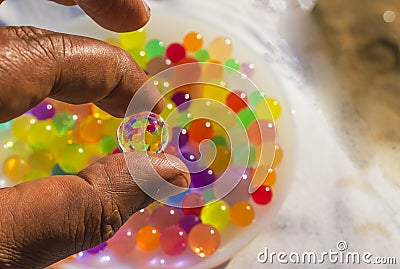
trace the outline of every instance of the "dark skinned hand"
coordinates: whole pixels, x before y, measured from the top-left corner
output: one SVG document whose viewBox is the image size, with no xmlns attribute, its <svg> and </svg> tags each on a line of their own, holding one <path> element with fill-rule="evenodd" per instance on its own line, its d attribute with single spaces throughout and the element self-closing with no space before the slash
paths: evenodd
<svg viewBox="0 0 400 269">
<path fill-rule="evenodd" d="M 190 177 L 184 165 L 177 159 L 172 156 L 136 152 L 125 155 L 117 154 L 105 157 L 87 167 L 74 176 L 54 176 L 40 179 L 0 190 L 0 268 L 43 268 L 72 254 L 95 246 L 110 238 L 134 212 L 149 205 L 152 201 L 135 183 L 136 179 L 152 182 L 156 172 L 168 182 L 184 188 L 188 187 Z M 123 117 L 126 109 L 133 95 L 147 79 L 145 74 L 127 53 L 118 48 L 94 39 L 57 33 L 31 27 L 0 27 L 0 122 L 5 122 L 22 114 L 38 104 L 47 97 L 75 104 L 92 102 L 104 110 L 117 117 Z M 59 4 L 70 5 L 77 4 L 100 25 L 110 30 L 122 32 L 135 30 L 146 24 L 150 15 L 149 10 L 141 0 L 57 0 Z M 159 114 L 164 106 L 161 96 L 155 90 L 142 101 L 155 104 L 153 111 Z M 136 173 L 131 174 L 126 165 L 127 161 Z M 165 196 L 174 195 L 166 192 Z"/>
</svg>

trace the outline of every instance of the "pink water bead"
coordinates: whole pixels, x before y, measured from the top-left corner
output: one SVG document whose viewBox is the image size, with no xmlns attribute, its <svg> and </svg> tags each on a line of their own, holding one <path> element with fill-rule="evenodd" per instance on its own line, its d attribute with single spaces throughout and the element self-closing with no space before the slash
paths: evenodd
<svg viewBox="0 0 400 269">
<path fill-rule="evenodd" d="M 186 248 L 187 244 L 187 235 L 186 231 L 182 228 L 176 225 L 166 227 L 161 233 L 160 240 L 160 246 L 164 253 L 168 254 L 169 255 L 178 255 L 182 253 Z"/>
<path fill-rule="evenodd" d="M 182 215 L 182 213 L 177 209 L 169 206 L 161 205 L 160 204 L 152 213 L 150 219 L 150 223 L 157 228 L 162 231 L 165 228 L 172 225 L 177 225 Z"/>
</svg>

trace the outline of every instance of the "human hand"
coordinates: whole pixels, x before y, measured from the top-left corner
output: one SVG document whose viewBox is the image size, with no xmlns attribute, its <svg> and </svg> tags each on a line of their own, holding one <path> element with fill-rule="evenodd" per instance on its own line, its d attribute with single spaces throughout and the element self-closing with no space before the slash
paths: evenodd
<svg viewBox="0 0 400 269">
<path fill-rule="evenodd" d="M 154 178 L 160 176 L 169 182 L 181 187 L 188 187 L 189 175 L 183 163 L 172 156 L 136 152 L 127 154 L 117 154 L 105 157 L 81 171 L 75 176 L 54 176 L 20 184 L 10 188 L 0 189 L 0 268 L 42 268 L 81 250 L 93 247 L 110 238 L 127 219 L 136 211 L 147 206 L 152 200 L 135 184 L 135 180 L 147 181 L 151 183 Z M 75 104 L 92 102 L 115 116 L 122 117 L 133 95 L 147 79 L 145 74 L 128 54 L 121 49 L 93 39 L 57 33 L 31 27 L 0 27 L 0 122 L 7 121 L 24 113 L 48 97 Z M 99 24 L 109 29 L 119 31 L 133 30 L 142 27 L 147 21 L 149 16 L 141 0 L 112 1 L 104 0 L 77 0 L 76 2 Z M 155 104 L 153 111 L 158 113 L 162 110 L 163 102 L 159 93 L 155 89 L 142 101 L 151 104 Z M 130 164 L 132 170 L 137 172 L 131 175 L 125 162 Z M 58 0 L 64 4 L 72 4 L 69 0 Z M 166 197 L 177 193 L 165 193 Z"/>
</svg>

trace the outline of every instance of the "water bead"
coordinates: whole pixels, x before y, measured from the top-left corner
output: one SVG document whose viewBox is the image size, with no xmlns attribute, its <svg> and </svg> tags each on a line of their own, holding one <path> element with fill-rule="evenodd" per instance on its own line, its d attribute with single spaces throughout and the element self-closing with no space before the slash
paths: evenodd
<svg viewBox="0 0 400 269">
<path fill-rule="evenodd" d="M 158 56 L 153 58 L 148 61 L 145 67 L 145 69 L 149 76 L 154 76 L 159 73 L 171 67 L 171 63 L 166 57 L 162 56 Z"/>
<path fill-rule="evenodd" d="M 32 147 L 26 142 L 24 141 L 18 140 L 12 142 L 12 147 L 10 148 L 13 155 L 19 155 L 25 158 L 29 158 L 30 155 L 33 151 Z"/>
<path fill-rule="evenodd" d="M 214 136 L 212 139 L 212 140 L 215 144 L 217 146 L 222 146 L 226 147 L 228 144 L 225 137 L 223 136 Z"/>
<path fill-rule="evenodd" d="M 104 133 L 104 127 L 103 122 L 102 120 L 92 115 L 82 120 L 78 127 L 79 137 L 84 141 L 89 143 L 93 143 L 97 142 L 103 137 Z"/>
<path fill-rule="evenodd" d="M 281 162 L 283 157 L 283 152 L 281 147 L 279 146 L 281 145 L 276 144 L 275 147 L 275 153 L 273 163 L 273 167 L 274 167 L 278 166 Z"/>
<path fill-rule="evenodd" d="M 134 248 L 136 239 L 136 233 L 143 227 L 147 226 L 150 218 L 150 214 L 148 209 L 141 209 L 132 215 L 127 221 L 117 232 L 111 239 L 107 241 L 107 245 L 110 250 L 117 255 L 122 256 L 128 255 Z"/>
<path fill-rule="evenodd" d="M 211 59 L 204 64 L 202 64 L 202 77 L 205 81 L 209 81 L 213 82 L 222 80 L 222 79 L 224 75 L 224 67 L 219 60 Z"/>
<path fill-rule="evenodd" d="M 55 164 L 52 169 L 51 174 L 52 175 L 68 175 L 68 173 L 63 170 L 62 169 L 59 165 L 60 164 Z"/>
<path fill-rule="evenodd" d="M 274 169 L 270 168 L 268 171 L 268 173 L 263 183 L 261 184 L 264 186 L 268 186 L 270 187 L 274 185 L 276 181 L 277 175 L 276 177 L 276 173 Z"/>
<path fill-rule="evenodd" d="M 237 113 L 241 110 L 247 107 L 247 96 L 244 92 L 240 91 L 236 91 L 229 93 L 226 98 L 226 105 L 230 108 L 235 112 Z"/>
<path fill-rule="evenodd" d="M 194 52 L 200 49 L 202 49 L 201 48 L 203 44 L 203 39 L 202 35 L 196 32 L 191 32 L 187 34 L 186 35 L 183 40 L 183 45 L 187 51 Z"/>
<path fill-rule="evenodd" d="M 243 63 L 241 66 L 241 72 L 246 75 L 246 76 L 250 78 L 251 77 L 252 77 L 254 73 L 255 65 L 251 63 Z"/>
<path fill-rule="evenodd" d="M 149 60 L 147 53 L 144 50 L 134 49 L 133 50 L 129 50 L 128 52 L 139 66 L 144 70 Z"/>
<path fill-rule="evenodd" d="M 27 133 L 32 124 L 36 123 L 36 118 L 33 116 L 29 114 L 25 114 L 15 119 L 11 122 L 11 129 L 13 134 L 16 139 L 26 141 L 27 139 Z"/>
<path fill-rule="evenodd" d="M 92 108 L 93 112 L 93 116 L 100 119 L 105 120 L 112 118 L 112 116 L 108 113 L 99 108 L 95 105 L 93 105 Z"/>
<path fill-rule="evenodd" d="M 37 179 L 46 177 L 52 175 L 49 172 L 41 170 L 31 170 L 24 176 L 22 180 L 25 181 L 29 181 Z"/>
<path fill-rule="evenodd" d="M 221 200 L 206 205 L 202 208 L 200 217 L 203 223 L 212 225 L 217 229 L 220 231 L 224 229 L 229 223 L 229 219 L 230 211 L 229 205 L 225 202 Z"/>
<path fill-rule="evenodd" d="M 121 119 L 113 117 L 109 118 L 104 120 L 102 120 L 104 128 L 104 136 L 111 136 L 115 137 L 116 136 L 116 132 L 121 122 Z"/>
<path fill-rule="evenodd" d="M 228 147 L 222 146 L 216 146 L 216 154 L 214 159 L 211 159 L 213 155 L 209 154 L 206 155 L 206 163 L 211 165 L 208 166 L 216 173 L 219 174 L 226 170 L 231 160 L 231 152 Z"/>
<path fill-rule="evenodd" d="M 185 48 L 180 44 L 178 43 L 172 43 L 167 47 L 166 54 L 167 58 L 171 60 L 172 63 L 176 63 L 180 61 L 181 59 L 185 58 L 186 54 Z"/>
<path fill-rule="evenodd" d="M 251 194 L 253 201 L 257 204 L 261 205 L 265 205 L 271 202 L 273 195 L 272 189 L 268 186 L 260 186 L 256 191 Z"/>
<path fill-rule="evenodd" d="M 30 171 L 31 167 L 29 163 L 29 161 L 22 157 L 17 155 L 13 155 L 6 159 L 3 164 L 3 175 L 8 179 L 12 181 L 17 182 L 23 179 L 24 176 Z"/>
<path fill-rule="evenodd" d="M 205 201 L 202 195 L 197 193 L 189 193 L 191 194 L 187 194 L 183 199 L 182 204 L 182 210 L 184 214 L 188 215 L 192 214 L 196 215 L 200 215 L 201 210 L 204 205 L 205 205 Z"/>
<path fill-rule="evenodd" d="M 265 98 L 265 99 L 259 102 L 256 107 L 256 113 L 258 118 L 260 119 L 264 119 L 268 120 L 272 122 L 280 118 L 281 112 L 281 106 L 279 102 L 275 99 L 271 98 Z"/>
<path fill-rule="evenodd" d="M 46 101 L 44 101 L 42 102 L 31 110 L 32 115 L 33 115 L 39 120 L 45 120 L 51 118 L 55 115 L 55 110 L 52 104 Z"/>
<path fill-rule="evenodd" d="M 109 154 L 113 152 L 117 145 L 116 140 L 116 138 L 112 136 L 104 136 L 99 142 L 99 149 L 100 153 L 105 154 Z"/>
<path fill-rule="evenodd" d="M 49 120 L 44 120 L 42 121 L 37 121 L 33 124 L 31 126 L 28 131 L 27 136 L 27 140 L 31 146 L 35 149 L 45 149 L 50 148 L 53 143 L 55 139 L 55 134 L 54 127 L 51 121 Z"/>
<path fill-rule="evenodd" d="M 121 47 L 124 49 L 129 51 L 129 50 L 142 48 L 146 40 L 146 31 L 142 28 L 138 30 L 137 31 L 125 33 L 121 33 L 119 37 Z"/>
<path fill-rule="evenodd" d="M 12 121 L 6 121 L 8 122 L 0 123 L 0 131 L 5 130 L 9 130 L 12 124 Z"/>
<path fill-rule="evenodd" d="M 234 225 L 243 227 L 248 225 L 251 224 L 254 218 L 254 210 L 251 204 L 242 201 L 236 203 L 231 207 L 230 214 L 230 219 L 231 221 Z"/>
<path fill-rule="evenodd" d="M 258 120 L 251 122 L 247 129 L 247 133 L 249 138 L 249 142 L 256 146 L 260 146 L 263 141 L 274 141 L 275 139 L 275 129 L 274 124 L 266 120 Z"/>
<path fill-rule="evenodd" d="M 236 165 L 244 167 L 253 165 L 256 159 L 256 151 L 255 147 L 250 144 L 242 144 L 244 145 L 240 145 L 233 149 L 233 163 Z"/>
<path fill-rule="evenodd" d="M 205 224 L 199 224 L 194 226 L 189 233 L 188 238 L 188 243 L 192 251 L 197 255 L 203 258 L 209 256 L 215 252 L 218 248 L 220 244 L 220 234 L 216 228 L 211 225 Z"/>
<path fill-rule="evenodd" d="M 182 253 L 186 248 L 187 244 L 187 235 L 186 231 L 182 228 L 176 225 L 172 225 L 172 226 L 167 227 L 163 230 L 162 231 L 160 238 L 160 247 L 165 254 L 169 255 L 178 255 Z"/>
<path fill-rule="evenodd" d="M 226 102 L 226 99 L 229 94 L 229 91 L 225 88 L 217 85 L 211 84 L 204 84 L 203 87 L 203 98 L 214 101 L 217 101 L 223 104 Z"/>
<path fill-rule="evenodd" d="M 64 112 L 60 112 L 56 114 L 52 120 L 53 125 L 55 129 L 56 134 L 60 135 L 60 136 L 64 135 L 69 131 L 74 129 L 76 124 L 77 117 L 72 114 L 71 112 L 66 111 Z"/>
<path fill-rule="evenodd" d="M 249 108 L 245 108 L 241 110 L 240 110 L 238 114 L 238 117 L 240 121 L 246 129 L 247 129 L 252 122 L 256 120 L 256 116 L 254 112 Z"/>
<path fill-rule="evenodd" d="M 233 48 L 232 43 L 230 39 L 225 37 L 220 37 L 211 41 L 208 47 L 208 51 L 212 59 L 215 59 L 221 61 L 219 62 L 224 62 L 232 56 Z"/>
<path fill-rule="evenodd" d="M 189 189 L 185 191 L 175 195 L 171 196 L 168 197 L 167 201 L 169 205 L 177 207 L 181 207 L 182 202 L 185 196 L 190 193 L 190 191 Z"/>
<path fill-rule="evenodd" d="M 136 236 L 136 245 L 142 250 L 147 251 L 151 251 L 159 247 L 160 241 L 160 230 L 157 228 L 153 226 L 146 226 L 141 228 L 138 232 Z"/>
<path fill-rule="evenodd" d="M 201 49 L 195 52 L 195 59 L 199 61 L 200 62 L 205 62 L 209 60 L 210 58 L 210 56 L 207 50 L 203 49 Z"/>
<path fill-rule="evenodd" d="M 240 67 L 240 63 L 237 59 L 231 58 L 227 60 L 226 60 L 224 64 L 227 67 L 226 70 L 227 73 L 231 73 L 234 71 L 232 70 L 239 71 Z"/>
<path fill-rule="evenodd" d="M 199 188 L 204 187 L 210 185 L 215 182 L 215 178 L 216 179 L 214 171 L 211 169 L 206 169 L 204 170 L 199 172 L 191 173 L 191 182 L 190 187 L 193 188 Z"/>
<path fill-rule="evenodd" d="M 187 110 L 190 104 L 190 99 L 191 101 L 190 95 L 189 93 L 183 92 L 176 92 L 171 98 L 171 102 L 172 100 L 180 112 L 181 111 Z"/>
<path fill-rule="evenodd" d="M 71 174 L 75 174 L 84 168 L 88 163 L 90 158 L 90 154 L 82 147 L 78 145 L 72 144 L 67 144 L 63 149 L 61 155 L 59 156 L 57 161 L 62 170 L 66 172 Z"/>
<path fill-rule="evenodd" d="M 117 131 L 117 135 L 119 146 L 123 152 L 138 151 L 148 151 L 158 153 L 164 149 L 168 141 L 168 128 L 163 119 L 159 115 L 149 112 L 140 112 L 142 113 L 135 114 L 125 118 L 121 123 Z"/>
<path fill-rule="evenodd" d="M 188 234 L 192 228 L 198 224 L 201 223 L 201 220 L 199 216 L 197 215 L 192 214 L 188 215 L 185 215 L 181 218 L 179 222 L 179 226 L 184 229 Z"/>
<path fill-rule="evenodd" d="M 108 243 L 104 242 L 100 244 L 99 245 L 92 248 L 86 250 L 87 253 L 92 254 L 96 254 L 100 252 L 106 248 L 107 244 Z"/>
<path fill-rule="evenodd" d="M 237 202 L 241 201 L 245 201 L 249 200 L 249 188 L 252 178 L 251 180 L 252 169 L 247 169 L 243 174 L 243 168 L 233 167 L 229 167 L 225 173 L 231 178 L 234 183 L 239 179 L 239 181 L 233 190 L 230 192 L 223 198 L 225 202 L 232 206 Z M 226 194 L 225 189 L 221 190 L 217 189 L 215 191 L 217 195 L 221 196 Z"/>
<path fill-rule="evenodd" d="M 172 207 L 163 205 L 159 205 L 152 213 L 150 219 L 150 223 L 154 226 L 161 230 L 161 231 L 168 226 L 176 224 L 178 224 L 180 219 L 182 215 L 182 213 L 176 209 Z"/>
<path fill-rule="evenodd" d="M 188 132 L 190 140 L 198 144 L 202 141 L 206 139 L 212 139 L 214 133 L 212 125 L 210 121 L 206 119 L 203 119 L 199 118 L 201 119 L 196 119 L 191 122 L 188 128 Z"/>
<path fill-rule="evenodd" d="M 265 99 L 265 93 L 257 90 L 249 94 L 248 99 L 251 106 L 256 107 L 259 103 L 260 101 Z"/>
<path fill-rule="evenodd" d="M 148 41 L 145 46 L 145 50 L 149 58 L 154 58 L 152 57 L 160 56 L 164 55 L 164 54 L 166 50 L 166 46 L 164 41 L 157 39 L 153 39 L 149 41 Z"/>
<path fill-rule="evenodd" d="M 36 150 L 32 152 L 32 153 L 29 157 L 29 162 L 31 166 L 32 169 L 45 171 L 46 172 L 50 174 L 51 171 L 56 162 L 54 154 L 49 150 Z"/>
</svg>

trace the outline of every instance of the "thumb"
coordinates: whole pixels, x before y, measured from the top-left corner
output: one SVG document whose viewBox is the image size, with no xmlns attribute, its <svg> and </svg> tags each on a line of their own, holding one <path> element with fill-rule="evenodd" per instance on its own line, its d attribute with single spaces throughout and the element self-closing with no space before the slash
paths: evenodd
<svg viewBox="0 0 400 269">
<path fill-rule="evenodd" d="M 111 155 L 103 158 L 81 171 L 77 176 L 54 176 L 20 184 L 12 188 L 0 189 L 0 237 L 0 268 L 42 268 L 80 251 L 93 247 L 110 238 L 133 213 L 149 205 L 153 200 L 138 187 L 135 182 L 139 180 L 151 183 L 153 179 L 161 177 L 170 183 L 183 188 L 188 188 L 190 177 L 183 163 L 173 156 L 137 152 L 124 155 L 120 154 Z M 164 193 L 166 197 L 177 193 Z"/>
</svg>

